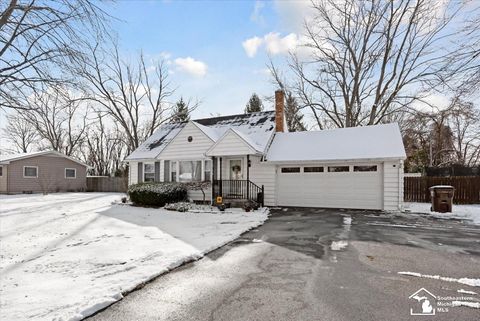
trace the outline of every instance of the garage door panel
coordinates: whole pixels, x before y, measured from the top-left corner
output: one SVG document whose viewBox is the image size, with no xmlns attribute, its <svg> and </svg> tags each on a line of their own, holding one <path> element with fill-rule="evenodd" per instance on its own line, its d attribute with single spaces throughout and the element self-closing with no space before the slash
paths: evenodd
<svg viewBox="0 0 480 321">
<path fill-rule="evenodd" d="M 344 208 L 383 209 L 383 176 L 381 164 L 374 164 L 378 166 L 376 172 L 346 172 L 332 173 L 328 172 L 312 173 L 304 173 L 302 168 L 301 173 L 278 173 L 278 205 L 283 206 L 327 207 Z M 314 165 L 317 166 L 325 166 L 325 170 L 327 165 Z"/>
</svg>

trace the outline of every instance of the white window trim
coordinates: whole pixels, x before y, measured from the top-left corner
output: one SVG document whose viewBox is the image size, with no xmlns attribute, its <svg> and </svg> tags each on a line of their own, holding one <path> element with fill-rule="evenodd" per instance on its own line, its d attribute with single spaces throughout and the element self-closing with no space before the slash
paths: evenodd
<svg viewBox="0 0 480 321">
<path fill-rule="evenodd" d="M 3 165 L 0 165 L 1 170 L 2 169 L 0 173 L 0 177 L 3 177 Z"/>
<path fill-rule="evenodd" d="M 38 174 L 39 170 L 38 171 L 38 166 L 32 166 L 26 165 L 28 166 L 23 166 L 23 178 L 33 179 L 38 178 Z M 36 176 L 25 176 L 25 170 L 27 167 L 30 168 L 36 168 Z"/>
<path fill-rule="evenodd" d="M 75 179 L 77 178 L 76 173 L 76 168 L 65 168 L 65 179 Z M 74 170 L 75 175 L 73 176 L 75 177 L 67 177 L 67 170 Z"/>
<path fill-rule="evenodd" d="M 146 182 L 145 177 L 146 173 L 151 174 L 153 173 L 154 175 L 154 182 L 155 180 L 155 162 L 144 162 L 143 165 L 143 182 Z M 153 172 L 147 172 L 145 170 L 146 165 L 152 165 L 153 167 Z"/>
<path fill-rule="evenodd" d="M 170 163 L 170 174 L 169 181 L 172 182 L 172 162 L 176 162 L 175 170 L 176 176 L 176 181 L 174 182 L 179 182 L 180 162 L 191 161 L 200 161 L 201 163 L 201 181 L 204 181 L 205 177 L 205 161 L 210 161 L 212 162 L 211 173 L 211 178 L 213 174 L 213 163 L 212 159 L 208 158 L 181 158 L 179 159 L 167 159 Z"/>
</svg>

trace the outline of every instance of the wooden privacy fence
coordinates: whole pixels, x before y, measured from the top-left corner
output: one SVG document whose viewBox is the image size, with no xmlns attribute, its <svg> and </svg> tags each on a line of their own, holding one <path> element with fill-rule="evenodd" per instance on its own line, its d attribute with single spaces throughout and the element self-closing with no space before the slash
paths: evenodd
<svg viewBox="0 0 480 321">
<path fill-rule="evenodd" d="M 429 187 L 436 185 L 452 185 L 455 189 L 453 201 L 456 204 L 471 204 L 480 203 L 480 176 L 456 176 L 452 177 L 404 177 L 404 200 L 408 202 L 431 202 Z"/>
<path fill-rule="evenodd" d="M 126 192 L 128 184 L 128 177 L 119 177 L 97 176 L 87 176 L 87 191 L 92 192 Z"/>
</svg>

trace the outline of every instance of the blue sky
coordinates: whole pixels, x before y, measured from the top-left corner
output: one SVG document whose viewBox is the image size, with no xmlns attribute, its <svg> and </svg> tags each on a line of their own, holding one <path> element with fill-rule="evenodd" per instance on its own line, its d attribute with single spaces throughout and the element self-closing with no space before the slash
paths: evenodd
<svg viewBox="0 0 480 321">
<path fill-rule="evenodd" d="M 292 44 L 281 40 L 297 30 L 301 25 L 303 9 L 306 5 L 300 1 L 246 1 L 121 1 L 108 5 L 109 13 L 120 20 L 112 23 L 113 29 L 118 33 L 120 46 L 125 55 L 132 55 L 143 51 L 146 56 L 154 58 L 164 57 L 169 64 L 172 83 L 178 87 L 177 96 L 197 98 L 203 102 L 194 114 L 194 118 L 203 117 L 218 113 L 222 114 L 241 113 L 251 94 L 256 91 L 260 96 L 272 95 L 276 88 L 265 71 L 269 53 L 279 63 L 284 61 L 284 56 Z M 269 33 L 269 48 L 266 44 L 258 46 L 255 56 L 248 56 L 242 43 L 255 36 L 262 40 Z M 265 102 L 265 108 L 272 108 L 271 103 Z"/>
</svg>

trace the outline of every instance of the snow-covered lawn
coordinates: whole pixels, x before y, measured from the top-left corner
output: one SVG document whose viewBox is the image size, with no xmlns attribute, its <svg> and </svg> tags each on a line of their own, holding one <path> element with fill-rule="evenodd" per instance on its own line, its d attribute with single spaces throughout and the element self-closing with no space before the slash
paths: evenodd
<svg viewBox="0 0 480 321">
<path fill-rule="evenodd" d="M 405 210 L 414 213 L 425 213 L 430 214 L 436 218 L 449 219 L 459 219 L 466 220 L 475 224 L 480 225 L 480 204 L 466 205 L 453 205 L 452 213 L 446 213 L 430 212 L 431 203 L 412 203 L 405 203 Z"/>
<path fill-rule="evenodd" d="M 63 193 L 65 194 L 0 196 L 0 319 L 5 320 L 79 320 L 122 298 L 122 294 L 151 279 L 187 261 L 200 258 L 206 253 L 235 239 L 242 233 L 263 223 L 267 218 L 267 210 L 261 210 L 251 213 L 235 210 L 223 213 L 187 213 L 172 212 L 161 209 L 147 209 L 111 203 L 120 199 L 121 194 L 103 193 Z"/>
</svg>

